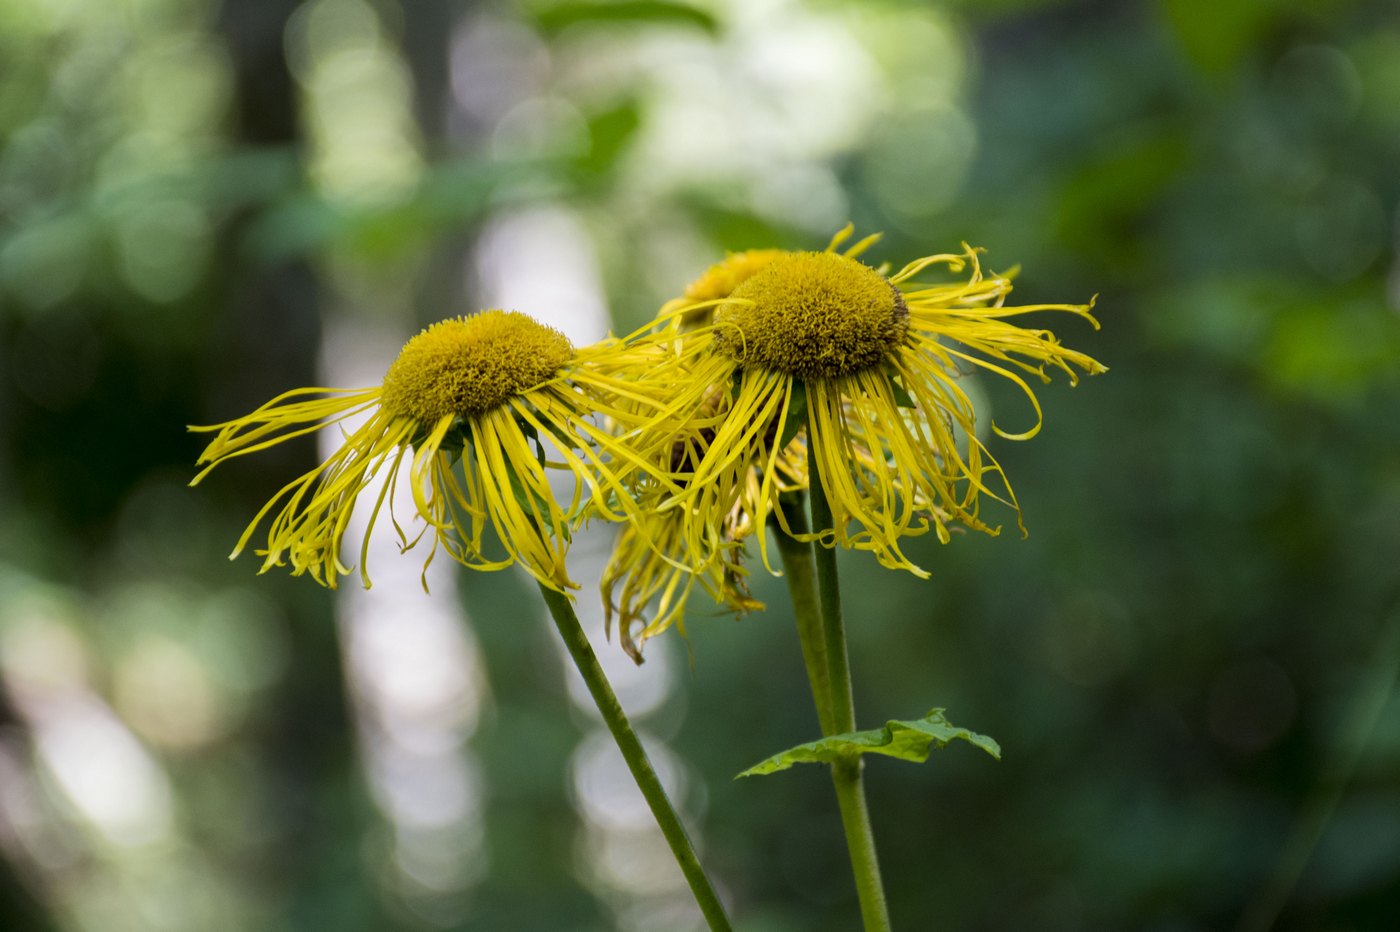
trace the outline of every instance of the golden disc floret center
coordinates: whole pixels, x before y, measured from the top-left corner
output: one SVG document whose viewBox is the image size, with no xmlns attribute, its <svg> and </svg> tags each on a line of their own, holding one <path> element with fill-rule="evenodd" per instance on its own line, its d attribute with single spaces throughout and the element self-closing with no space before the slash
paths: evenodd
<svg viewBox="0 0 1400 932">
<path fill-rule="evenodd" d="M 905 338 L 908 328 L 908 310 L 898 290 L 879 272 L 851 258 L 832 253 L 803 252 L 778 256 L 734 289 L 731 302 L 721 305 L 715 314 L 719 350 L 744 365 L 783 372 L 800 379 L 831 378 L 851 374 L 880 365 Z"/>
<path fill-rule="evenodd" d="M 575 357 L 574 347 L 563 334 L 520 313 L 492 310 L 471 316 L 445 320 L 431 326 L 407 342 L 383 379 L 381 405 L 390 413 L 412 417 L 424 423 L 435 423 L 449 415 L 471 416 L 493 410 L 512 398 L 547 382 Z"/>
</svg>

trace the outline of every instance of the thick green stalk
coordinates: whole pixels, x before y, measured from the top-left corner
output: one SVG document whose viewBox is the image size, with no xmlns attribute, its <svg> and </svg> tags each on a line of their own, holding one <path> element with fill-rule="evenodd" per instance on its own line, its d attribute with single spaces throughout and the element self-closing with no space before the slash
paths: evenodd
<svg viewBox="0 0 1400 932">
<path fill-rule="evenodd" d="M 732 932 L 732 928 L 716 893 L 700 864 L 690 839 L 615 695 L 597 659 L 568 598 L 561 593 L 542 585 L 540 589 L 554 621 L 601 714 L 665 837 L 712 932 Z"/>
<path fill-rule="evenodd" d="M 824 629 L 827 660 L 832 692 L 833 726 L 836 734 L 855 730 L 853 695 L 835 549 L 814 541 L 814 548 L 820 608 Z M 809 452 L 810 507 L 813 527 L 819 532 L 833 527 L 832 513 L 821 481 L 816 456 Z"/>
<path fill-rule="evenodd" d="M 891 926 L 863 787 L 862 762 L 858 756 L 832 764 L 832 775 L 840 808 L 866 932 L 889 932 Z M 824 627 L 831 702 L 833 734 L 855 731 L 853 694 L 834 546 L 813 542 L 821 613 Z M 809 411 L 808 442 L 809 495 L 812 528 L 819 532 L 833 528 L 833 520 L 813 445 L 813 434 Z"/>
<path fill-rule="evenodd" d="M 821 730 L 824 736 L 835 733 L 825 639 L 818 598 L 812 544 L 795 539 L 777 528 L 776 537 L 794 613 L 804 660 Z M 804 494 L 797 492 L 787 501 L 779 501 L 784 517 L 793 534 L 806 535 L 809 528 Z"/>
<path fill-rule="evenodd" d="M 832 763 L 832 774 L 858 894 L 864 929 L 868 932 L 890 932 L 891 926 L 862 779 L 862 760 L 858 757 Z"/>
</svg>

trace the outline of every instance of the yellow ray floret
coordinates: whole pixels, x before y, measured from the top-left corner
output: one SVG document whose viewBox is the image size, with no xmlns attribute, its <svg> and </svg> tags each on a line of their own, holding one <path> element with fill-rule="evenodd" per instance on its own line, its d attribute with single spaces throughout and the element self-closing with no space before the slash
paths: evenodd
<svg viewBox="0 0 1400 932">
<path fill-rule="evenodd" d="M 685 615 L 690 598 L 698 587 L 718 608 L 739 617 L 765 607 L 750 595 L 743 561 L 748 538 L 765 529 L 752 518 L 762 481 L 756 469 L 749 471 L 738 490 L 714 490 L 713 508 L 722 500 L 733 501 L 718 524 L 706 527 L 706 536 L 697 544 L 688 537 L 689 524 L 681 510 L 659 508 L 660 503 L 674 496 L 674 490 L 649 482 L 637 501 L 643 517 L 623 526 L 601 581 L 607 631 L 617 619 L 620 643 L 628 655 L 641 664 L 643 643 L 674 626 L 685 636 Z M 776 459 L 776 484 L 781 492 L 806 488 L 805 445 L 796 437 Z M 673 460 L 678 481 L 684 486 L 687 467 Z M 681 463 L 688 462 L 689 452 L 677 454 Z"/>
<path fill-rule="evenodd" d="M 620 443 L 599 421 L 626 426 L 665 407 L 646 392 L 670 392 L 663 377 L 641 387 L 635 375 L 654 363 L 656 349 L 612 340 L 576 350 L 561 333 L 514 312 L 489 311 L 437 323 L 407 342 L 379 387 L 356 390 L 309 388 L 285 393 L 245 417 L 193 430 L 216 433 L 199 461 L 205 467 L 190 484 L 196 484 L 221 463 L 359 416 L 368 416 L 323 463 L 284 486 L 249 523 L 231 556 L 238 556 L 271 513 L 260 573 L 283 564 L 332 588 L 351 570 L 342 555 L 342 540 L 359 497 L 385 474 L 371 503 L 359 557 L 361 580 L 368 587 L 367 544 L 386 503 L 402 549 L 412 548 L 427 534 L 432 538 L 424 570 L 439 548 L 470 569 L 496 570 L 518 563 L 543 584 L 561 591 L 574 587 L 564 563 L 570 532 L 586 511 L 614 521 L 638 514 L 627 487 L 659 457 L 655 451 Z M 405 466 L 415 513 L 424 525 L 410 538 L 392 512 L 393 491 Z M 560 504 L 552 491 L 547 470 L 563 470 L 574 479 L 571 500 Z M 663 487 L 675 487 L 665 476 L 657 477 Z"/>
</svg>

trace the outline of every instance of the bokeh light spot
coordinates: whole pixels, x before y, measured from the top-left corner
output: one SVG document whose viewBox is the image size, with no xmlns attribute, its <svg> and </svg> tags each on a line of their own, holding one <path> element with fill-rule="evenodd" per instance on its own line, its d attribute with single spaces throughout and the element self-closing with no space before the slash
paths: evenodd
<svg viewBox="0 0 1400 932">
<path fill-rule="evenodd" d="M 202 276 L 210 249 L 211 229 L 205 213 L 191 201 L 166 201 L 131 207 L 120 215 L 116 226 L 119 263 L 124 276 L 134 291 L 155 302 L 170 303 L 182 297 L 192 289 Z"/>
<path fill-rule="evenodd" d="M 892 116 L 878 128 L 864 166 L 865 177 L 882 208 L 896 218 L 919 219 L 936 213 L 948 207 L 961 191 L 977 149 L 976 128 L 961 110 L 951 105 L 941 105 Z"/>
<path fill-rule="evenodd" d="M 1297 709 L 1297 694 L 1291 678 L 1283 668 L 1269 658 L 1256 658 L 1230 666 L 1217 675 L 1210 688 L 1208 718 L 1211 733 L 1218 741 L 1234 750 L 1246 753 L 1256 753 L 1268 747 L 1281 737 L 1293 723 Z"/>
</svg>

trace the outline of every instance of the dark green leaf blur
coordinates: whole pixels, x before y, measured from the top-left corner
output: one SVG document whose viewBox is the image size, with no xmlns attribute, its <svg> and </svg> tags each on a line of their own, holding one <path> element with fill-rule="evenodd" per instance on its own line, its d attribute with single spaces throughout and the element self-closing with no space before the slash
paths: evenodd
<svg viewBox="0 0 1400 932">
<path fill-rule="evenodd" d="M 859 727 L 915 716 L 932 707 L 1001 745 L 1001 761 L 957 741 L 917 765 L 870 755 L 866 780 L 894 924 L 901 930 L 1384 930 L 1400 915 L 1400 32 L 1388 0 L 863 0 L 306 0 L 0 0 L 0 929 L 22 932 L 691 931 L 702 926 L 681 880 L 524 576 L 433 570 L 431 598 L 418 586 L 423 553 L 376 552 L 373 590 L 348 576 L 336 594 L 228 553 L 262 502 L 319 460 L 310 437 L 232 462 L 189 490 L 202 441 L 184 428 L 238 417 L 291 387 L 375 385 L 403 340 L 431 321 L 492 306 L 531 312 L 583 342 L 634 329 L 728 249 L 820 249 L 845 222 L 887 235 L 867 258 L 894 265 L 971 242 L 997 271 L 1020 265 L 1014 303 L 1096 302 L 1101 331 L 1061 314 L 1032 321 L 1111 367 L 1106 375 L 1041 390 L 1045 429 L 1028 443 L 988 438 L 1025 511 L 983 514 L 1006 531 L 909 545 L 931 580 L 891 573 L 861 553 L 841 555 Z M 830 782 L 817 766 L 736 782 L 745 766 L 819 736 L 784 586 L 752 561 L 754 592 L 771 607 L 735 623 L 695 597 L 685 630 L 651 642 L 639 669 L 601 635 L 595 583 L 611 538 L 600 526 L 576 534 L 571 565 L 585 622 L 745 932 L 848 932 L 859 917 Z M 1014 385 L 967 382 L 1002 430 L 1019 432 L 1035 419 Z"/>
</svg>

